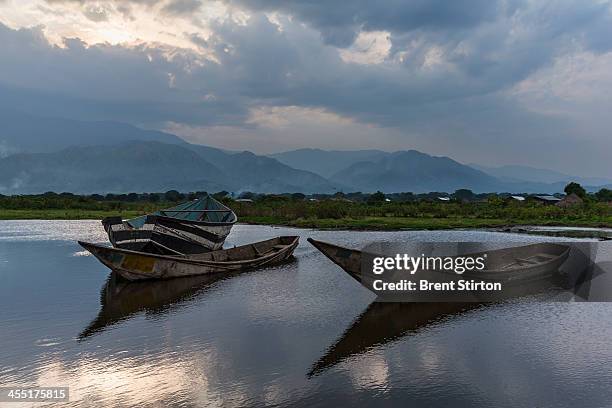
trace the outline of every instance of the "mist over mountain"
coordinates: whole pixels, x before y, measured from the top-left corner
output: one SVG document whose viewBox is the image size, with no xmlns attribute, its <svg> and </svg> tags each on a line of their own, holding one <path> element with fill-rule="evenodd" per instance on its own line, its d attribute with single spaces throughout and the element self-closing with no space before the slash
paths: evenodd
<svg viewBox="0 0 612 408">
<path fill-rule="evenodd" d="M 268 193 L 289 192 L 336 192 L 332 183 L 317 175 L 288 167 L 273 159 L 254 155 L 250 152 L 229 154 L 217 149 L 185 144 L 180 145 L 155 142 L 132 141 L 108 146 L 77 146 L 50 153 L 18 153 L 0 160 L 0 194 L 39 193 L 49 191 L 82 193 L 166 191 L 172 189 L 183 191 L 255 191 Z M 210 157 L 219 156 L 215 161 L 220 167 L 207 160 L 197 151 L 206 151 Z"/>
<path fill-rule="evenodd" d="M 182 139 L 174 135 L 158 131 L 141 129 L 129 124 L 107 121 L 82 121 L 53 117 L 36 116 L 0 108 L 0 157 L 4 157 L 9 154 L 22 152 L 27 153 L 36 153 L 51 152 L 74 146 L 109 145 L 133 140 L 146 141 L 153 141 L 178 144 L 185 143 Z"/>
<path fill-rule="evenodd" d="M 375 161 L 390 154 L 390 153 L 378 150 L 359 150 L 351 151 L 331 150 L 311 149 L 305 148 L 279 153 L 268 155 L 287 165 L 297 169 L 306 170 L 328 178 L 356 163 L 366 161 Z"/>
<path fill-rule="evenodd" d="M 47 191 L 83 193 L 106 192 L 116 192 L 165 191 L 169 189 L 192 190 L 222 189 L 228 181 L 220 170 L 193 152 L 181 146 L 156 142 L 129 142 L 110 146 L 101 146 L 71 147 L 54 153 L 23 153 L 10 156 L 0 161 L 0 193 L 39 193 Z"/>
</svg>

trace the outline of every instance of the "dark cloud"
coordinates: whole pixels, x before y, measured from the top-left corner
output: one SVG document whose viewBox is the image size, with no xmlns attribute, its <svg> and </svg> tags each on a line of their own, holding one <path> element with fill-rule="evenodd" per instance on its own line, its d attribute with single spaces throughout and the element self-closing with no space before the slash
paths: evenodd
<svg viewBox="0 0 612 408">
<path fill-rule="evenodd" d="M 503 18 L 506 8 L 493 25 L 490 9 L 468 10 L 456 17 L 461 21 L 451 22 L 452 17 L 425 11 L 429 2 L 408 2 L 421 16 L 432 14 L 429 22 L 422 16 L 423 25 L 473 27 L 454 35 L 447 32 L 432 31 L 393 35 L 393 53 L 407 52 L 403 63 L 364 65 L 344 63 L 336 49 L 320 44 L 317 31 L 283 19 L 281 31 L 262 14 L 254 14 L 246 25 L 236 24 L 229 20 L 212 27 L 214 35 L 205 41 L 197 34 L 187 34 L 198 47 L 214 50 L 219 63 L 197 64 L 193 56 L 179 53 L 171 59 L 165 58 L 164 49 L 152 47 L 126 48 L 118 46 L 98 45 L 87 48 L 71 43 L 64 51 L 51 47 L 37 30 L 14 32 L 6 27 L 2 32 L 7 44 L 23 42 L 28 46 L 5 47 L 3 58 L 11 75 L 4 75 L 9 84 L 44 89 L 54 88 L 64 93 L 85 94 L 94 99 L 112 100 L 138 96 L 142 100 L 172 100 L 197 106 L 204 97 L 207 105 L 223 101 L 246 110 L 253 104 L 284 105 L 319 107 L 367 122 L 373 122 L 388 126 L 401 126 L 410 123 L 410 112 L 417 111 L 421 105 L 491 94 L 507 89 L 553 61 L 565 47 L 573 42 L 588 48 L 595 37 L 589 35 L 590 27 L 603 27 L 607 18 L 601 3 L 585 4 L 579 1 L 572 6 L 516 11 L 512 18 Z M 341 17 L 339 11 L 330 6 L 331 10 L 321 18 L 330 26 L 360 19 Z M 368 21 L 369 27 L 381 27 L 385 20 L 379 15 L 394 13 L 377 11 L 364 5 L 360 15 L 378 15 L 377 19 Z M 314 16 L 319 8 L 316 3 L 287 2 Z M 440 53 L 440 66 L 428 67 L 432 49 Z M 188 122 L 206 125 L 211 117 L 203 115 L 194 115 Z M 286 4 L 261 0 L 252 4 L 270 7 Z M 600 39 L 596 49 L 607 49 L 612 41 Z M 397 11 L 398 15 L 409 14 L 402 2 Z M 477 26 L 475 12 L 488 22 Z M 346 11 L 357 10 L 356 3 L 349 3 Z M 403 27 L 413 27 L 416 23 L 404 22 Z M 166 119 L 173 120 L 173 110 Z M 12 63 L 26 59 L 28 63 Z"/>
<path fill-rule="evenodd" d="M 75 40 L 67 41 L 64 49 L 49 44 L 39 29 L 13 30 L 0 25 L 3 93 L 0 102 L 75 117 L 114 119 L 153 126 L 169 121 L 196 126 L 254 126 L 248 120 L 251 107 L 292 106 L 324 109 L 352 119 L 424 137 L 420 146 L 444 146 L 468 157 L 471 151 L 479 156 L 513 156 L 538 160 L 536 152 L 548 149 L 560 156 L 583 150 L 584 157 L 594 157 L 612 147 L 600 145 L 588 154 L 580 141 L 581 131 L 566 117 L 530 112 L 506 95 L 510 89 L 567 54 L 579 50 L 598 54 L 612 49 L 609 3 L 569 1 L 553 6 L 537 2 L 501 1 L 449 2 L 443 1 L 379 2 L 314 2 L 256 0 L 238 4 L 253 10 L 247 24 L 238 24 L 229 19 L 212 24 L 212 35 L 204 39 L 199 33 L 185 33 L 186 38 L 202 50 L 214 53 L 218 64 L 183 50 L 169 50 L 161 46 L 128 47 L 84 44 Z M 346 63 L 341 52 L 352 52 L 355 39 L 362 30 L 390 31 L 391 53 L 379 64 Z M 174 1 L 176 12 L 188 13 L 198 2 Z M 278 11 L 281 29 L 259 11 Z M 536 145 L 540 148 L 521 154 L 524 145 Z M 548 163 L 555 163 L 559 156 L 549 156 Z M 328 44 L 341 44 L 342 51 Z M 406 147 L 398 140 L 397 147 Z"/>
<path fill-rule="evenodd" d="M 167 58 L 165 49 L 143 46 L 132 48 L 103 44 L 86 46 L 80 39 L 66 39 L 64 48 L 53 46 L 45 38 L 41 28 L 14 30 L 0 24 L 0 41 L 3 45 L 0 56 L 3 61 L 0 100 L 0 106 L 14 108 L 33 113 L 79 119 L 112 119 L 155 126 L 167 121 L 213 125 L 221 123 L 241 123 L 246 120 L 248 105 L 238 94 L 233 96 L 221 94 L 214 98 L 206 98 L 212 92 L 200 73 L 197 77 L 187 71 L 190 66 L 197 66 L 193 56 L 174 54 L 172 59 Z"/>
<path fill-rule="evenodd" d="M 360 30 L 384 30 L 396 33 L 403 33 L 419 29 L 438 30 L 454 30 L 470 28 L 488 21 L 493 21 L 501 13 L 510 13 L 522 2 L 518 0 L 503 1 L 499 0 L 412 0 L 408 1 L 394 0 L 362 0 L 334 1 L 316 0 L 312 1 L 288 0 L 226 0 L 231 4 L 257 11 L 276 11 L 292 15 L 319 30 L 327 43 L 344 47 L 349 45 Z"/>
</svg>

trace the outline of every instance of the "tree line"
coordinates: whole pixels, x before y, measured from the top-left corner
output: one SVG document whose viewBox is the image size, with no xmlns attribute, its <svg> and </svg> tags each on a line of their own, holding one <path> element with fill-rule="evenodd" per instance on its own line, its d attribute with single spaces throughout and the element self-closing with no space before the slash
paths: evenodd
<svg viewBox="0 0 612 408">
<path fill-rule="evenodd" d="M 312 194 L 308 195 L 301 193 L 267 194 L 248 192 L 244 192 L 234 195 L 227 191 L 209 193 L 214 197 L 220 200 L 232 201 L 234 200 L 259 202 L 282 201 L 323 201 L 327 200 L 362 203 L 397 202 L 444 201 L 465 203 L 470 202 L 488 202 L 492 203 L 507 200 L 518 195 L 507 193 L 475 193 L 468 189 L 460 189 L 452 193 L 440 192 L 418 193 L 406 192 L 385 194 L 379 191 L 372 193 L 354 192 L 348 193 L 338 192 L 334 194 Z M 103 195 L 99 194 L 81 195 L 65 192 L 60 193 L 48 192 L 42 194 L 16 195 L 7 196 L 0 194 L 0 208 L 79 208 L 88 206 L 109 208 L 116 207 L 121 203 L 130 206 L 130 203 L 146 204 L 173 203 L 197 199 L 210 194 L 205 191 L 200 191 L 183 193 L 176 190 L 170 190 L 165 192 L 116 194 L 110 193 Z M 612 202 L 612 190 L 603 188 L 594 193 L 588 193 L 579 183 L 571 182 L 565 188 L 566 195 L 575 194 L 582 199 L 588 202 Z M 533 194 L 517 194 L 526 198 L 534 196 Z M 561 198 L 560 194 L 554 195 Z"/>
</svg>

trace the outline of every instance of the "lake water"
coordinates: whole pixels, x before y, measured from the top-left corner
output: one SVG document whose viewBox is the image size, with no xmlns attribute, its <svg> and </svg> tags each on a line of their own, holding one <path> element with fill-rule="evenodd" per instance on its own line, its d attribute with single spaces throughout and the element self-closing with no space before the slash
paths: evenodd
<svg viewBox="0 0 612 408">
<path fill-rule="evenodd" d="M 228 245 L 245 243 L 284 234 L 302 236 L 294 262 L 282 266 L 238 275 L 227 279 L 189 278 L 164 282 L 126 284 L 109 279 L 109 270 L 75 244 L 76 239 L 105 243 L 106 235 L 98 221 L 0 221 L 0 383 L 4 386 L 70 386 L 70 402 L 61 406 L 148 407 L 191 406 L 333 406 L 401 404 L 405 406 L 604 407 L 612 406 L 612 303 L 540 303 L 522 299 L 490 306 L 385 305 L 372 302 L 375 297 L 305 242 L 309 236 L 358 248 L 373 240 L 482 241 L 534 241 L 552 238 L 479 231 L 394 232 L 334 232 L 237 225 L 227 240 Z"/>
</svg>

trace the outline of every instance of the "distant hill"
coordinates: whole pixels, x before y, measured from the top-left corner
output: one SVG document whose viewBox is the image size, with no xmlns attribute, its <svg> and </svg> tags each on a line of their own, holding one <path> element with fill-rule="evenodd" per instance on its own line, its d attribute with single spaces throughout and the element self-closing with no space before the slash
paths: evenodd
<svg viewBox="0 0 612 408">
<path fill-rule="evenodd" d="M 451 192 L 461 188 L 469 188 L 476 192 L 497 191 L 501 186 L 499 180 L 480 171 L 459 163 L 447 157 L 435 157 L 413 150 L 396 152 L 385 156 L 378 160 L 356 163 L 332 176 L 330 180 L 350 186 L 355 190 L 367 192 L 379 190 L 386 192 L 402 192 L 409 191 L 417 193 L 433 191 L 447 191 Z"/>
<path fill-rule="evenodd" d="M 584 185 L 597 186 L 601 185 L 612 184 L 612 179 L 593 177 L 583 177 L 570 175 L 551 170 L 518 165 L 508 165 L 497 167 L 488 167 L 476 164 L 469 164 L 469 166 L 498 178 L 503 181 L 512 182 L 524 182 L 551 183 L 566 183 L 574 181 Z"/>
<path fill-rule="evenodd" d="M 299 149 L 280 153 L 272 154 L 268 156 L 276 159 L 282 163 L 297 169 L 306 170 L 327 178 L 348 167 L 356 163 L 364 161 L 374 161 L 390 154 L 379 150 L 368 150 L 346 151 L 333 150 L 329 151 L 318 149 Z"/>
<path fill-rule="evenodd" d="M 155 142 L 130 142 L 119 145 L 105 146 L 71 147 L 58 152 L 48 153 L 28 153 L 12 155 L 0 161 L 0 193 L 39 193 L 47 191 L 80 193 L 165 191 L 169 189 L 186 190 L 219 190 L 227 187 L 228 181 L 220 170 L 193 152 L 180 146 Z"/>
<path fill-rule="evenodd" d="M 190 144 L 188 148 L 197 153 L 202 157 L 222 170 L 230 179 L 235 180 L 242 191 L 265 192 L 314 192 L 328 193 L 340 190 L 338 186 L 317 174 L 311 172 L 293 168 L 273 158 L 262 156 L 246 151 L 237 153 L 224 151 L 206 146 Z"/>
<path fill-rule="evenodd" d="M 229 154 L 217 149 L 185 144 L 171 144 L 156 142 L 142 142 L 135 141 L 108 146 L 78 146 L 51 153 L 24 153 L 14 154 L 0 160 L 0 194 L 39 193 L 48 191 L 82 193 L 165 191 L 171 189 L 182 191 L 240 191 L 247 190 L 270 193 L 285 192 L 335 192 L 334 185 L 318 175 L 290 168 L 273 159 L 248 153 Z M 219 167 L 204 158 L 203 150 L 210 156 L 219 155 L 215 160 Z"/>
<path fill-rule="evenodd" d="M 389 153 L 378 150 L 328 151 L 317 149 L 301 149 L 263 157 L 247 151 L 241 152 L 228 151 L 206 146 L 190 144 L 171 134 L 141 129 L 128 124 L 112 122 L 88 122 L 66 119 L 34 116 L 5 109 L 0 109 L 0 194 L 39 193 L 47 191 L 83 193 L 165 191 L 171 189 L 186 191 L 218 191 L 276 193 L 286 192 L 325 193 L 360 191 L 408 192 L 453 191 L 460 188 L 469 188 L 476 192 L 530 192 L 549 193 L 560 192 L 569 180 L 579 181 L 591 192 L 609 180 L 578 178 L 547 170 L 518 166 L 491 168 L 464 165 L 446 157 L 435 157 L 414 150 Z"/>
<path fill-rule="evenodd" d="M 491 168 L 475 165 L 465 165 L 446 157 L 435 157 L 413 150 L 390 153 L 378 150 L 341 151 L 335 150 L 327 151 L 319 149 L 300 149 L 269 155 L 288 165 L 316 173 L 331 180 L 346 191 L 358 191 L 370 192 L 378 190 L 389 192 L 411 191 L 416 192 L 443 191 L 451 192 L 459 188 L 468 188 L 478 192 L 506 192 L 551 193 L 561 192 L 568 181 L 578 181 L 590 191 L 595 191 L 611 182 L 606 179 L 573 177 L 554 171 L 523 166 L 505 166 L 498 168 Z"/>
<path fill-rule="evenodd" d="M 36 116 L 4 109 L 0 111 L 0 158 L 13 153 L 39 153 L 52 152 L 75 146 L 110 145 L 134 140 L 145 141 L 153 141 L 177 144 L 186 143 L 175 135 L 153 130 L 144 130 L 128 124 L 108 121 L 96 121 L 90 122 L 59 118 Z"/>
<path fill-rule="evenodd" d="M 261 156 L 248 152 L 230 152 L 210 147 L 190 144 L 174 135 L 162 132 L 141 129 L 128 124 L 112 122 L 87 122 L 68 119 L 36 116 L 3 109 L 0 114 L 0 193 L 33 193 L 49 191 L 92 192 L 117 192 L 179 190 L 241 191 L 246 190 L 271 193 L 280 192 L 337 192 L 335 185 L 319 175 L 287 166 L 272 158 Z"/>
</svg>

